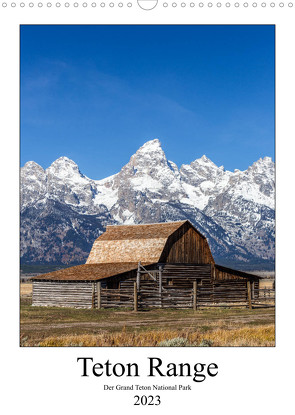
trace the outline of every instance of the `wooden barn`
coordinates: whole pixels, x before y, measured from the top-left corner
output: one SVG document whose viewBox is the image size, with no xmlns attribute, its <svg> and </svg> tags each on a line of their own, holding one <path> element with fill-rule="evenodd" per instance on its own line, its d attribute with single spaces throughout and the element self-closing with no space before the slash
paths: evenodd
<svg viewBox="0 0 295 415">
<path fill-rule="evenodd" d="M 33 277 L 33 292 L 32 305 L 37 306 L 55 306 L 85 308 L 118 307 L 119 306 L 139 308 L 150 307 L 191 307 L 195 309 L 199 306 L 226 303 L 236 304 L 245 303 L 250 307 L 256 295 L 260 277 L 244 272 L 231 269 L 215 264 L 207 240 L 190 222 L 186 221 L 152 224 L 138 225 L 107 226 L 106 231 L 95 241 L 85 264 Z"/>
</svg>

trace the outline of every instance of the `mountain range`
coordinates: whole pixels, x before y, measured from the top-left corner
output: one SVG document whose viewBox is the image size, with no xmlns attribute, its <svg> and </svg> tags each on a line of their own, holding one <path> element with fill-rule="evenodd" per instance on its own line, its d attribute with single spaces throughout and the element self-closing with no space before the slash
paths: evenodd
<svg viewBox="0 0 295 415">
<path fill-rule="evenodd" d="M 85 262 L 94 241 L 104 230 L 107 224 L 122 224 L 153 223 L 189 219 L 196 228 L 207 237 L 214 257 L 218 263 L 243 269 L 272 269 L 274 265 L 275 241 L 275 165 L 270 157 L 261 158 L 243 171 L 237 169 L 232 172 L 216 165 L 204 155 L 189 164 L 179 167 L 167 159 L 159 140 L 155 139 L 147 142 L 131 157 L 129 162 L 116 174 L 101 180 L 92 180 L 81 173 L 77 164 L 65 156 L 53 162 L 46 170 L 33 161 L 29 161 L 21 169 L 21 262 L 28 264 L 75 264 Z"/>
</svg>

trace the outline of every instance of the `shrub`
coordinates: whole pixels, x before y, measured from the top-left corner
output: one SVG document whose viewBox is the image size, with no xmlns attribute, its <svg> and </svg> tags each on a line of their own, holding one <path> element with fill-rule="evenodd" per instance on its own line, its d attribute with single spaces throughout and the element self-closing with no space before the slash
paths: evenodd
<svg viewBox="0 0 295 415">
<path fill-rule="evenodd" d="M 212 347 L 213 345 L 213 341 L 211 340 L 203 339 L 199 345 L 201 347 Z"/>
<path fill-rule="evenodd" d="M 177 337 L 175 338 L 174 338 L 162 341 L 158 344 L 158 346 L 163 347 L 186 347 L 191 346 L 191 345 L 187 339 L 182 337 Z"/>
</svg>

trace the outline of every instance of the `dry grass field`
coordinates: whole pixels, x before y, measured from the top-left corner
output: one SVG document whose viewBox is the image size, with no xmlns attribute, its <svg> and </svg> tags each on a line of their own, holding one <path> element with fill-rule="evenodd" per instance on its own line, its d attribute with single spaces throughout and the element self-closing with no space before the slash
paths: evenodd
<svg viewBox="0 0 295 415">
<path fill-rule="evenodd" d="M 30 296 L 32 295 L 32 283 L 21 283 L 20 286 L 20 293 L 21 297 Z"/>
<path fill-rule="evenodd" d="M 180 339 L 179 345 L 196 346 L 275 346 L 275 330 L 274 325 L 275 313 L 273 308 L 248 310 L 244 308 L 214 308 L 202 309 L 195 312 L 193 310 L 155 309 L 135 313 L 131 310 L 115 309 L 104 309 L 98 310 L 49 307 L 31 307 L 31 284 L 21 284 L 20 332 L 20 346 L 162 346 L 161 342 L 173 339 Z"/>
<path fill-rule="evenodd" d="M 271 289 L 273 288 L 274 280 L 275 279 L 261 279 L 259 282 L 259 288 L 262 289 Z"/>
<path fill-rule="evenodd" d="M 136 347 L 159 346 L 169 340 L 184 340 L 179 342 L 179 346 L 198 346 L 202 347 L 219 346 L 274 346 L 274 327 L 270 325 L 268 326 L 250 327 L 225 329 L 210 327 L 206 329 L 208 332 L 204 334 L 202 326 L 198 329 L 182 330 L 153 330 L 145 332 L 127 332 L 124 327 L 121 332 L 111 333 L 92 334 L 59 336 L 52 336 L 40 341 L 37 345 L 46 347 L 67 346 L 101 347 L 112 346 Z M 176 341 L 170 345 L 178 345 Z"/>
</svg>

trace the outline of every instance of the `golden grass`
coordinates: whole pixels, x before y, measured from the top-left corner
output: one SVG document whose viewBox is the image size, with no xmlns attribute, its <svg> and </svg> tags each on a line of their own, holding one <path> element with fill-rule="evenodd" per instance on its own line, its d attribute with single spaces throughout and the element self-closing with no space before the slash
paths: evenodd
<svg viewBox="0 0 295 415">
<path fill-rule="evenodd" d="M 262 325 L 253 327 L 249 326 L 245 326 L 241 328 L 215 328 L 205 333 L 199 329 L 192 331 L 160 330 L 154 330 L 136 333 L 132 333 L 126 332 L 125 327 L 121 332 L 111 333 L 92 334 L 78 335 L 56 336 L 47 337 L 36 345 L 24 337 L 21 341 L 22 346 L 37 346 L 49 347 L 72 346 L 94 347 L 125 346 L 139 347 L 142 346 L 158 346 L 160 342 L 178 337 L 185 338 L 191 346 L 196 346 L 209 344 L 213 346 L 275 346 L 275 332 L 274 325 Z"/>
<path fill-rule="evenodd" d="M 259 282 L 259 288 L 262 289 L 272 289 L 273 287 L 274 280 L 272 279 L 261 279 Z"/>
<path fill-rule="evenodd" d="M 32 283 L 21 283 L 20 286 L 20 295 L 23 296 L 27 296 L 32 295 Z"/>
</svg>

